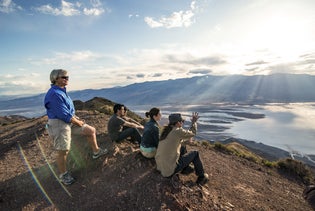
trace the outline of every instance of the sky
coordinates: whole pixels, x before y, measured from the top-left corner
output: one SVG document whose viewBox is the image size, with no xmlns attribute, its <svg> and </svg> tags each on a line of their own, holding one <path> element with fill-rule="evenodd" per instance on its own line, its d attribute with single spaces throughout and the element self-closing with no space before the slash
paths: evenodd
<svg viewBox="0 0 315 211">
<path fill-rule="evenodd" d="M 76 90 L 109 88 L 148 81 L 164 80 L 206 75 L 229 75 L 236 74 L 249 75 L 283 73 L 308 74 L 315 75 L 315 0 L 309 0 L 72 0 L 0 0 L 0 96 L 15 95 L 20 96 L 44 93 L 50 88 L 49 74 L 54 69 L 66 69 L 70 75 L 68 90 L 72 91 Z"/>
</svg>

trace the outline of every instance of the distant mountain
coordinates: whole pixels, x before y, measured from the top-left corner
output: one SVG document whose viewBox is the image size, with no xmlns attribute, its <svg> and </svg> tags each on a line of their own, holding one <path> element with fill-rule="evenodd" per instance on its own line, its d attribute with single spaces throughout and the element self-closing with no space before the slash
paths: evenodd
<svg viewBox="0 0 315 211">
<path fill-rule="evenodd" d="M 69 92 L 73 100 L 79 100 L 86 101 L 96 97 L 101 97 L 129 105 L 148 104 L 166 104 L 170 103 L 195 104 L 220 102 L 243 103 L 253 104 L 268 103 L 310 102 L 315 102 L 315 76 L 303 74 L 274 74 L 272 75 L 266 75 L 246 76 L 242 75 L 220 76 L 214 76 L 210 75 L 197 77 L 168 80 L 137 83 L 122 87 L 118 87 L 99 89 L 91 89 Z M 0 107 L 1 113 L 5 110 L 19 109 L 20 108 L 33 110 L 39 108 L 43 109 L 43 100 L 45 93 L 35 96 L 6 100 L 0 100 Z"/>
<path fill-rule="evenodd" d="M 275 74 L 273 75 L 245 76 L 241 75 L 223 76 L 205 76 L 172 80 L 148 82 L 132 84 L 124 87 L 94 90 L 84 90 L 71 93 L 74 99 L 88 100 L 96 96 L 103 97 L 117 102 L 121 102 L 129 105 L 146 104 L 182 103 L 184 104 L 199 103 L 227 102 L 244 103 L 251 103 L 255 104 L 262 103 L 281 102 L 285 103 L 290 102 L 315 102 L 315 76 L 309 75 L 283 74 Z"/>
</svg>

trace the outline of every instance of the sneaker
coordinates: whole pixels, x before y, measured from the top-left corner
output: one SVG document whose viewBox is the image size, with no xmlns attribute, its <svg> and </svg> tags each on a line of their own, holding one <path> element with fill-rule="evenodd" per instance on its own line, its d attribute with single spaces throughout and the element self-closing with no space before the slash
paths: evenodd
<svg viewBox="0 0 315 211">
<path fill-rule="evenodd" d="M 108 151 L 105 147 L 105 149 L 99 148 L 99 149 L 98 153 L 93 153 L 93 154 L 92 158 L 95 159 L 96 159 L 108 153 Z"/>
<path fill-rule="evenodd" d="M 194 168 L 189 165 L 190 166 L 185 167 L 181 172 L 182 174 L 186 175 L 190 174 L 194 172 Z"/>
<path fill-rule="evenodd" d="M 67 172 L 65 173 L 59 177 L 60 181 L 65 185 L 70 185 L 75 182 L 75 179 L 71 176 L 69 172 Z"/>
<path fill-rule="evenodd" d="M 209 177 L 207 173 L 205 173 L 201 176 L 198 176 L 198 178 L 196 182 L 198 184 L 202 185 L 206 184 L 209 180 Z"/>
</svg>

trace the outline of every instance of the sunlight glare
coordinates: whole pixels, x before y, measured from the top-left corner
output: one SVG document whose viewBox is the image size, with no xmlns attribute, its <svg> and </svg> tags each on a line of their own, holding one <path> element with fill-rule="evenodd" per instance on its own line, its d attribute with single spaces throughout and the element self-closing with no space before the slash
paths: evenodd
<svg viewBox="0 0 315 211">
<path fill-rule="evenodd" d="M 289 61 L 296 58 L 301 52 L 305 51 L 309 46 L 311 42 L 311 28 L 310 23 L 308 20 L 293 16 L 281 14 L 276 14 L 270 16 L 262 22 L 258 28 L 252 32 L 251 38 L 255 45 L 261 46 L 261 48 L 267 48 L 274 53 L 280 56 L 284 60 Z"/>
</svg>

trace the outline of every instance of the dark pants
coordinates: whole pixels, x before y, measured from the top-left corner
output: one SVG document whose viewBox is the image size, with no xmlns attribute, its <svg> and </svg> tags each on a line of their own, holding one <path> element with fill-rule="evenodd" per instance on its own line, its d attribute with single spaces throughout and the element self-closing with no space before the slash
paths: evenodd
<svg viewBox="0 0 315 211">
<path fill-rule="evenodd" d="M 180 156 L 176 167 L 175 169 L 175 173 L 179 172 L 188 167 L 191 162 L 193 163 L 196 175 L 198 176 L 202 176 L 204 173 L 204 171 L 202 163 L 199 156 L 199 152 L 197 151 L 193 151 L 187 152 L 186 148 L 185 146 L 181 146 L 180 152 Z"/>
<path fill-rule="evenodd" d="M 139 131 L 135 128 L 127 128 L 123 130 L 119 135 L 117 140 L 116 141 L 118 142 L 123 140 L 129 137 L 131 137 L 131 141 L 132 139 L 135 143 L 136 142 L 140 143 L 141 141 L 141 136 Z"/>
</svg>

